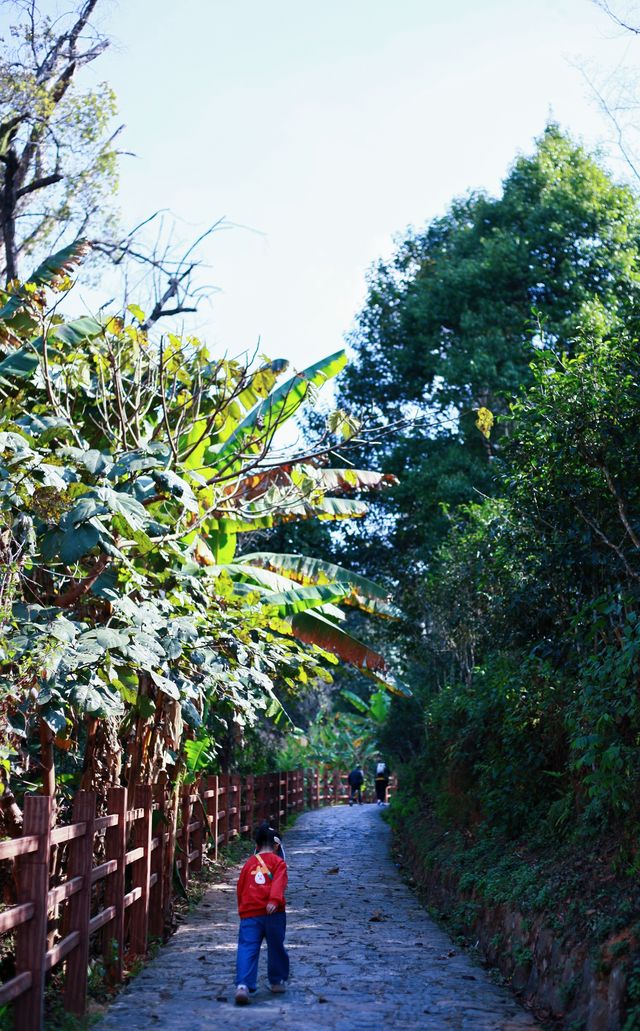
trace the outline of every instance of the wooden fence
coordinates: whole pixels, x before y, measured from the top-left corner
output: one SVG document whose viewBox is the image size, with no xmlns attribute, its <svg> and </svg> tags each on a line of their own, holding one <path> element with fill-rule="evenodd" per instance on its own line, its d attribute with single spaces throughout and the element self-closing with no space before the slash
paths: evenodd
<svg viewBox="0 0 640 1031">
<path fill-rule="evenodd" d="M 292 813 L 347 801 L 349 794 L 345 774 L 321 768 L 243 777 L 236 775 L 209 776 L 182 788 L 179 819 L 163 810 L 160 789 L 140 785 L 130 794 L 125 787 L 108 789 L 105 815 L 96 815 L 96 793 L 81 791 L 75 796 L 71 824 L 53 827 L 53 799 L 38 794 L 24 797 L 24 821 L 22 837 L 0 842 L 0 861 L 13 861 L 17 896 L 16 904 L 0 912 L 0 934 L 15 934 L 15 975 L 0 987 L 0 1005 L 14 1002 L 15 1031 L 37 1031 L 42 1025 L 46 974 L 65 960 L 64 1007 L 71 1013 L 82 1015 L 86 1007 L 89 954 L 102 953 L 107 978 L 113 985 L 122 980 L 124 960 L 144 955 L 150 940 L 162 938 L 173 891 L 174 865 L 186 889 L 191 874 L 200 871 L 206 846 L 215 857 L 219 848 L 241 835 L 250 835 L 255 825 L 266 818 L 278 829 Z M 48 923 L 53 913 L 62 936 L 54 944 Z M 59 870 L 52 887 L 52 866 Z"/>
</svg>

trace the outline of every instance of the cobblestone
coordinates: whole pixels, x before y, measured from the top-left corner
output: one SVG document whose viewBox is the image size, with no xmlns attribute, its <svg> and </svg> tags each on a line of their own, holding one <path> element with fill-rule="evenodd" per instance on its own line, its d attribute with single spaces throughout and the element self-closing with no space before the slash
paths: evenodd
<svg viewBox="0 0 640 1031">
<path fill-rule="evenodd" d="M 236 869 L 223 882 L 209 889 L 202 903 L 159 954 L 123 992 L 98 1025 L 95 1031 L 203 1031 L 218 1027 L 248 1031 L 370 1031 L 381 1028 L 442 1031 L 534 1031 L 538 1025 L 507 991 L 499 987 L 430 919 L 410 889 L 404 884 L 390 855 L 388 828 L 375 805 L 321 809 L 303 814 L 286 837 L 289 873 L 287 942 L 291 960 L 291 979 L 287 995 L 274 996 L 267 990 L 265 947 L 261 958 L 260 989 L 247 1009 L 233 1006 L 235 949 L 238 923 L 235 898 Z"/>
</svg>

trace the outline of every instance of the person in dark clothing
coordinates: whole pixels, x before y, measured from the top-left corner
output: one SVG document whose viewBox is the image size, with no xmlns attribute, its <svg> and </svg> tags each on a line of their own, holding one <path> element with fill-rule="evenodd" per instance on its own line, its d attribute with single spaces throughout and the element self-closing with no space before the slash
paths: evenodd
<svg viewBox="0 0 640 1031">
<path fill-rule="evenodd" d="M 390 772 L 388 766 L 383 760 L 379 758 L 376 764 L 375 777 L 375 787 L 378 806 L 386 804 L 386 794 L 390 776 Z"/>
<path fill-rule="evenodd" d="M 361 791 L 364 780 L 364 774 L 361 766 L 359 764 L 348 774 L 348 783 L 351 790 L 349 801 L 349 806 L 352 806 L 357 799 L 358 804 L 362 804 Z"/>
</svg>

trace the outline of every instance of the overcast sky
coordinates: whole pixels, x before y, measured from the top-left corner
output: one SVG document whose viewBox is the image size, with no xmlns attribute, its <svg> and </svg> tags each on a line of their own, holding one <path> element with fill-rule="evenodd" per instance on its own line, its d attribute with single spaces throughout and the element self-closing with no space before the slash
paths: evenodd
<svg viewBox="0 0 640 1031">
<path fill-rule="evenodd" d="M 529 150 L 550 116 L 590 144 L 608 135 L 576 64 L 587 63 L 602 76 L 621 62 L 640 62 L 640 41 L 621 36 L 589 0 L 304 0 L 105 0 L 101 24 L 115 42 L 93 69 L 115 87 L 126 128 L 121 145 L 138 156 L 123 159 L 121 205 L 126 225 L 159 208 L 169 208 L 183 221 L 185 239 L 221 216 L 240 227 L 213 236 L 203 249 L 211 268 L 206 278 L 221 289 L 197 326 L 213 349 L 237 352 L 261 340 L 265 352 L 304 364 L 339 348 L 364 297 L 366 269 L 377 257 L 390 252 L 394 235 L 443 211 L 453 196 L 481 186 L 495 192 L 516 153 Z"/>
</svg>

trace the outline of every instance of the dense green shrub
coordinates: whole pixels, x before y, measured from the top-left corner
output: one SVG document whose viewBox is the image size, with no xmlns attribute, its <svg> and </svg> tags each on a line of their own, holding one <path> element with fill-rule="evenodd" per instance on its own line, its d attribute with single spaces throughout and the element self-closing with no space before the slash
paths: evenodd
<svg viewBox="0 0 640 1031">
<path fill-rule="evenodd" d="M 573 831 L 588 835 L 612 828 L 631 837 L 639 819 L 640 753 L 640 435 L 640 354 L 631 336 L 602 337 L 594 312 L 572 358 L 543 349 L 532 366 L 533 385 L 512 407 L 508 437 L 494 466 L 501 497 L 461 508 L 451 516 L 450 532 L 419 581 L 424 680 L 416 688 L 425 716 L 425 737 L 418 768 L 441 817 L 452 817 L 471 828 L 480 824 L 514 837 L 544 826 L 552 834 Z"/>
</svg>

